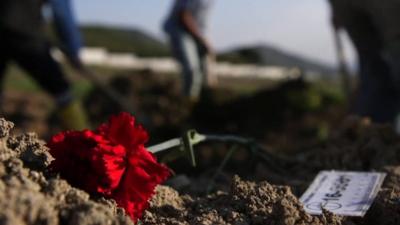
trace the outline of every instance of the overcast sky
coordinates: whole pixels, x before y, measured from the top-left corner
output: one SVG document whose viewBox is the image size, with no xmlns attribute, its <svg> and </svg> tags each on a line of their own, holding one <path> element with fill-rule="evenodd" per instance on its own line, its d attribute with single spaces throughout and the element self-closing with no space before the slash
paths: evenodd
<svg viewBox="0 0 400 225">
<path fill-rule="evenodd" d="M 327 0 L 216 0 L 211 13 L 209 35 L 216 48 L 222 50 L 243 45 L 259 44 L 264 43 L 276 46 L 284 50 L 312 59 L 331 64 L 336 63 L 331 28 L 329 22 L 330 13 Z M 160 26 L 174 0 L 74 0 L 78 20 L 82 23 L 97 23 L 140 28 L 161 38 L 165 38 Z M 346 48 L 349 61 L 355 62 L 351 45 L 346 40 Z"/>
</svg>

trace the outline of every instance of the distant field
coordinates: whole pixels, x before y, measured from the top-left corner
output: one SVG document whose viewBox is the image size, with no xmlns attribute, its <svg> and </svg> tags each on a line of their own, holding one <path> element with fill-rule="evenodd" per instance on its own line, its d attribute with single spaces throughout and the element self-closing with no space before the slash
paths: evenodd
<svg viewBox="0 0 400 225">
<path fill-rule="evenodd" d="M 14 65 L 11 65 L 8 70 L 6 75 L 5 86 L 6 91 L 11 90 L 27 93 L 44 93 L 44 92 L 31 77 Z M 229 89 L 233 90 L 238 95 L 245 95 L 253 93 L 258 90 L 268 88 L 272 88 L 279 84 L 279 82 L 264 81 L 247 79 L 249 80 L 238 80 L 225 78 L 220 80 L 220 84 L 217 88 Z M 70 81 L 71 81 L 74 95 L 79 98 L 84 98 L 95 86 L 87 79 L 74 72 L 70 67 L 64 66 L 66 72 Z M 337 101 L 342 101 L 344 97 L 339 84 L 326 81 L 321 81 L 312 85 L 315 92 L 330 96 Z M 135 75 L 137 72 L 130 70 L 101 67 L 91 67 L 92 70 L 96 72 L 100 80 L 104 80 L 104 82 L 113 76 L 118 75 Z M 168 79 L 176 79 L 179 77 L 175 74 L 160 74 L 160 76 L 166 76 L 171 77 Z"/>
<path fill-rule="evenodd" d="M 5 90 L 12 90 L 24 92 L 29 93 L 37 93 L 44 92 L 38 84 L 26 73 L 15 65 L 10 65 L 6 73 L 5 82 L 4 81 Z M 79 98 L 84 96 L 92 87 L 91 83 L 85 79 L 81 78 L 75 74 L 68 68 L 66 68 L 67 74 L 68 72 L 69 77 L 72 81 L 72 85 L 74 94 Z"/>
</svg>

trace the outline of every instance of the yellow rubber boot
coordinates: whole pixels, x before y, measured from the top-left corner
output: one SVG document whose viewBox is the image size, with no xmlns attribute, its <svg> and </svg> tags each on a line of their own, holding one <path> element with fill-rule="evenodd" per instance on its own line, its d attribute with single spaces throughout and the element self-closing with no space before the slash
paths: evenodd
<svg viewBox="0 0 400 225">
<path fill-rule="evenodd" d="M 58 113 L 62 125 L 64 129 L 71 130 L 77 130 L 90 129 L 90 125 L 87 118 L 86 114 L 80 102 L 78 101 L 72 101 L 72 102 L 65 106 L 60 109 Z"/>
</svg>

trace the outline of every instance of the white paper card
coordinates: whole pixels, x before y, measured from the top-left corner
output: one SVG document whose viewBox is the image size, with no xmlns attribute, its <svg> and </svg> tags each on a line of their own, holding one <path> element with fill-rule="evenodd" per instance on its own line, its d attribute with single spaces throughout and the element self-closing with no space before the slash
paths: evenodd
<svg viewBox="0 0 400 225">
<path fill-rule="evenodd" d="M 300 200 L 303 204 L 306 211 L 310 214 L 315 215 L 322 214 L 322 208 L 323 208 L 337 215 L 348 216 L 364 216 L 371 205 L 380 189 L 386 174 L 382 173 L 353 172 L 331 171 L 321 171 L 308 189 L 303 195 Z"/>
</svg>

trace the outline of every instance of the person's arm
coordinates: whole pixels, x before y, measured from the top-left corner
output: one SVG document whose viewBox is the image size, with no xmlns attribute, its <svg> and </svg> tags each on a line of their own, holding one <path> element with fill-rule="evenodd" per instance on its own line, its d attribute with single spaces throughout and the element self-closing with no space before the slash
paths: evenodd
<svg viewBox="0 0 400 225">
<path fill-rule="evenodd" d="M 197 25 L 193 16 L 189 10 L 182 10 L 179 15 L 180 21 L 183 26 L 188 33 L 199 43 L 203 46 L 204 50 L 209 54 L 213 54 L 213 51 L 211 46 L 208 41 L 201 33 Z"/>
</svg>

